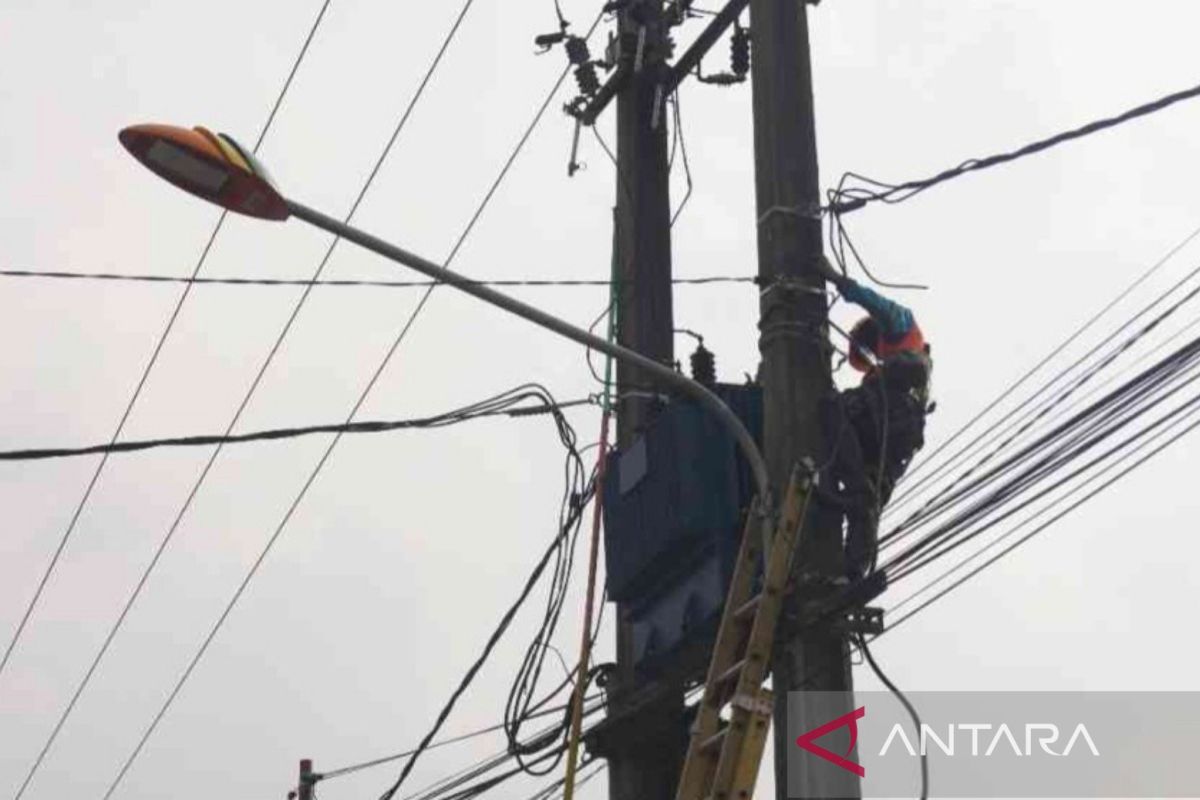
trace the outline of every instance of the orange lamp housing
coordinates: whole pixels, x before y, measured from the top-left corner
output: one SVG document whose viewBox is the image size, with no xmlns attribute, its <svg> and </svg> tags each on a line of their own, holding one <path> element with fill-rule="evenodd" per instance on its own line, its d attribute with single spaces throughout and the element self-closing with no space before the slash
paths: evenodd
<svg viewBox="0 0 1200 800">
<path fill-rule="evenodd" d="M 226 134 L 215 134 L 201 126 L 193 129 L 157 124 L 141 124 L 125 128 L 119 134 L 120 143 L 139 161 L 156 174 L 183 190 L 237 213 L 264 219 L 285 220 L 289 215 L 288 204 L 275 187 L 261 164 Z"/>
</svg>

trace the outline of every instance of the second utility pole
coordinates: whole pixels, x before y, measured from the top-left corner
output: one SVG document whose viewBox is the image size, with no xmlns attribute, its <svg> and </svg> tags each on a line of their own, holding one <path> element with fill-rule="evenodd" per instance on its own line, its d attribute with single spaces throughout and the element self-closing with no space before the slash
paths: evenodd
<svg viewBox="0 0 1200 800">
<path fill-rule="evenodd" d="M 760 306 L 761 381 L 764 388 L 764 449 L 776 498 L 780 494 L 794 465 L 807 457 L 819 465 L 825 447 L 818 409 L 822 396 L 831 389 L 824 282 L 811 266 L 823 253 L 813 96 L 806 4 L 803 0 L 751 0 L 752 65 L 759 273 L 763 290 Z M 846 638 L 825 628 L 782 632 L 773 663 L 776 798 L 801 797 L 859 797 L 862 790 L 855 775 L 841 770 L 805 771 L 792 777 L 793 792 L 789 794 L 787 755 L 795 747 L 788 732 L 788 692 L 802 690 L 830 693 L 793 704 L 799 734 L 853 710 L 852 680 Z M 835 578 L 842 573 L 840 516 L 810 507 L 797 556 L 796 574 Z"/>
<path fill-rule="evenodd" d="M 665 106 L 662 85 L 666 78 L 666 27 L 661 0 L 644 0 L 622 9 L 619 19 L 620 54 L 631 75 L 617 97 L 616 257 L 618 342 L 665 364 L 673 363 L 673 332 L 669 179 Z M 644 687 L 634 678 L 631 630 L 625 606 L 618 606 L 617 635 L 617 691 L 613 692 L 611 714 L 621 715 L 622 710 L 635 712 L 629 735 L 609 756 L 609 800 L 672 800 L 686 747 L 682 685 L 662 685 L 654 702 L 633 711 L 621 697 Z M 654 402 L 636 392 L 654 383 L 637 369 L 617 363 L 617 443 L 625 449 L 650 420 Z"/>
</svg>

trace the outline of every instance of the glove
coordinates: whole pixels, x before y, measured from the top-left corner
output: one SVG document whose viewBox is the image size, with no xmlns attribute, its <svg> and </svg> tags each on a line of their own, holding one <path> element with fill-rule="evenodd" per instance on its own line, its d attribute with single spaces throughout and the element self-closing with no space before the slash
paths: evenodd
<svg viewBox="0 0 1200 800">
<path fill-rule="evenodd" d="M 828 281 L 834 284 L 839 290 L 843 290 L 849 279 L 836 270 L 825 255 L 821 254 L 814 263 L 817 272 Z"/>
</svg>

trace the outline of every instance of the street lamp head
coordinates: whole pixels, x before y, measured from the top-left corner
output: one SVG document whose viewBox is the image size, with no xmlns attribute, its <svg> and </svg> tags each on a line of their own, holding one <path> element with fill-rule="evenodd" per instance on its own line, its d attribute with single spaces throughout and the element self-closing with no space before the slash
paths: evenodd
<svg viewBox="0 0 1200 800">
<path fill-rule="evenodd" d="M 225 134 L 215 134 L 201 126 L 192 129 L 158 124 L 142 124 L 125 128 L 119 134 L 120 143 L 140 162 L 156 174 L 185 191 L 237 213 L 264 219 L 283 220 L 289 217 L 288 204 L 275 187 L 262 165 L 246 150 Z"/>
</svg>

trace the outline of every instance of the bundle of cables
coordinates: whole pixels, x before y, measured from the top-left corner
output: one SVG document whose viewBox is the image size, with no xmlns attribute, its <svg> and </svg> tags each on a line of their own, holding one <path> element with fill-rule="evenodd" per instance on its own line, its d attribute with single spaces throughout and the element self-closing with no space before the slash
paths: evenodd
<svg viewBox="0 0 1200 800">
<path fill-rule="evenodd" d="M 517 414 L 546 413 L 551 415 L 561 442 L 566 452 L 563 470 L 564 484 L 555 534 L 526 580 L 516 600 L 504 614 L 479 655 L 452 694 L 429 731 L 407 760 L 396 782 L 383 793 L 382 800 L 390 800 L 407 779 L 421 754 L 427 749 L 455 706 L 548 568 L 550 575 L 546 606 L 536 633 L 527 650 L 513 684 L 505 710 L 503 727 L 507 741 L 505 758 L 514 757 L 517 761 L 516 771 L 541 775 L 555 768 L 565 749 L 562 743 L 569 725 L 569 710 L 566 705 L 559 722 L 527 739 L 521 739 L 521 727 L 577 678 L 572 674 L 539 701 L 534 700 L 565 601 L 583 514 L 594 494 L 596 480 L 584 467 L 575 432 L 548 391 L 534 383 L 512 390 L 525 398 L 537 398 L 538 405 L 522 408 Z M 475 796 L 458 794 L 451 797 Z"/>
<path fill-rule="evenodd" d="M 884 518 L 891 525 L 880 539 L 880 566 L 892 587 L 927 569 L 996 531 L 991 541 L 887 611 L 896 612 L 973 562 L 983 563 L 888 625 L 893 628 L 1109 487 L 1200 424 L 1200 337 L 1191 335 L 1200 318 L 1193 309 L 1200 294 L 1200 267 L 1193 268 L 1032 392 L 950 455 L 936 461 L 938 451 L 915 466 L 900 486 Z M 1060 346 L 1039 368 L 1063 351 Z"/>
</svg>

